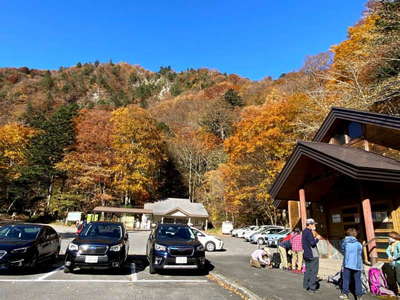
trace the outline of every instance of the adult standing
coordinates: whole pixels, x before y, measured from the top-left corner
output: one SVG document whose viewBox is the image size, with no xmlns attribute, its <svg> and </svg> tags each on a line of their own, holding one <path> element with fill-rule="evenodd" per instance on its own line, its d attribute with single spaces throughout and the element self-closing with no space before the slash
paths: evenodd
<svg viewBox="0 0 400 300">
<path fill-rule="evenodd" d="M 392 232 L 390 233 L 389 234 L 389 245 L 387 249 L 386 248 L 386 253 L 391 264 L 395 271 L 395 275 L 397 283 L 400 287 L 400 235 L 396 232 Z"/>
<path fill-rule="evenodd" d="M 290 238 L 291 236 L 290 234 L 278 243 L 278 251 L 280 255 L 281 262 L 280 267 L 280 269 L 287 270 L 289 269 L 288 260 L 288 256 L 287 258 L 288 252 L 291 248 Z"/>
<path fill-rule="evenodd" d="M 292 253 L 292 271 L 296 273 L 301 273 L 303 261 L 303 253 L 302 240 L 302 236 L 301 232 L 299 228 L 295 228 L 294 232 L 290 240 Z"/>
<path fill-rule="evenodd" d="M 306 220 L 306 228 L 303 230 L 302 235 L 303 256 L 305 261 L 306 269 L 303 280 L 303 288 L 308 291 L 312 293 L 316 292 L 318 286 L 317 277 L 319 269 L 319 254 L 317 246 L 318 243 L 321 238 L 319 234 L 316 231 L 316 222 L 311 218 Z"/>
<path fill-rule="evenodd" d="M 354 282 L 355 289 L 355 293 L 358 299 L 363 295 L 361 279 L 362 263 L 362 247 L 361 243 L 357 239 L 358 231 L 354 228 L 348 228 L 346 231 L 346 236 L 342 242 L 342 251 L 344 256 L 343 261 L 343 278 L 342 293 L 340 296 L 341 299 L 349 299 L 350 287 L 351 280 Z"/>
</svg>

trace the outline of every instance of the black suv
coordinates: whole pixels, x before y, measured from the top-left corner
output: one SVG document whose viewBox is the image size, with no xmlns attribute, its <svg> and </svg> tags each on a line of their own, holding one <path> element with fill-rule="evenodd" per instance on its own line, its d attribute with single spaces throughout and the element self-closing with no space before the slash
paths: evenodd
<svg viewBox="0 0 400 300">
<path fill-rule="evenodd" d="M 150 234 L 147 244 L 147 256 L 149 263 L 150 273 L 153 274 L 162 269 L 193 269 L 204 270 L 206 263 L 204 246 L 198 241 L 195 235 L 189 226 L 180 224 L 159 224 Z"/>
<path fill-rule="evenodd" d="M 3 223 L 0 228 L 0 269 L 20 267 L 26 267 L 35 268 L 38 263 L 51 259 L 56 261 L 59 255 L 60 247 L 60 243 L 59 236 L 53 228 L 45 225 L 24 223 Z"/>
<path fill-rule="evenodd" d="M 128 235 L 123 224 L 116 222 L 91 222 L 85 226 L 81 233 L 70 243 L 67 249 L 66 254 L 64 272 L 68 273 L 74 270 L 74 267 L 87 268 L 121 268 L 127 259 L 129 248 L 129 244 Z"/>
</svg>

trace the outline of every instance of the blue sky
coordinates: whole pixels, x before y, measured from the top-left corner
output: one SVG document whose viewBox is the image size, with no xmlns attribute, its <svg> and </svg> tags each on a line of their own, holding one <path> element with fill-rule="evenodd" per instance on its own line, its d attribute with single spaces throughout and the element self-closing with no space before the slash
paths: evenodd
<svg viewBox="0 0 400 300">
<path fill-rule="evenodd" d="M 347 28 L 355 24 L 360 18 L 364 9 L 365 0 L 213 0 L 124 0 L 0 0 L 0 67 L 17 67 L 24 66 L 43 69 L 57 69 L 61 66 L 70 66 L 80 62 L 106 61 L 123 62 L 140 65 L 156 72 L 160 66 L 169 66 L 178 71 L 193 68 L 206 67 L 229 73 L 234 73 L 253 79 L 260 79 L 266 76 L 278 77 L 282 73 L 289 72 L 300 68 L 304 61 L 305 56 L 319 53 L 328 50 L 331 45 L 338 43 L 346 38 Z"/>
</svg>

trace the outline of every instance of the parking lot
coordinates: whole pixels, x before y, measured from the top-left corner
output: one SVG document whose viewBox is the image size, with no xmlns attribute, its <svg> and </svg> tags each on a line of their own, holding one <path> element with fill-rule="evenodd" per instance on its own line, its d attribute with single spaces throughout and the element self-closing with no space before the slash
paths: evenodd
<svg viewBox="0 0 400 300">
<path fill-rule="evenodd" d="M 0 299 L 69 299 L 84 298 L 96 296 L 96 299 L 159 299 L 161 295 L 163 299 L 188 299 L 190 294 L 190 299 L 241 299 L 238 296 L 226 290 L 207 278 L 207 274 L 190 271 L 170 271 L 159 274 L 149 275 L 145 252 L 145 248 L 148 232 L 135 232 L 129 234 L 130 248 L 128 261 L 120 271 L 94 270 L 78 270 L 73 273 L 63 273 L 63 255 L 69 242 L 73 238 L 73 234 L 69 233 L 62 234 L 62 247 L 59 261 L 51 265 L 44 264 L 34 272 L 22 271 L 15 272 L 7 271 L 0 271 Z M 210 263 L 210 269 L 214 268 Z"/>
</svg>

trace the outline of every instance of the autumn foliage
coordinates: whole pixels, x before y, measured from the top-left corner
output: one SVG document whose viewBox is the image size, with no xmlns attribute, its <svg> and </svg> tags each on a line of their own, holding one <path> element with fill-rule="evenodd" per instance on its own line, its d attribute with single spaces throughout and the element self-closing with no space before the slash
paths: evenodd
<svg viewBox="0 0 400 300">
<path fill-rule="evenodd" d="M 275 178 L 282 168 L 297 139 L 310 140 L 333 105 L 337 106 L 400 115 L 400 1 L 368 1 L 365 13 L 358 23 L 349 28 L 347 40 L 331 46 L 330 51 L 307 57 L 301 70 L 281 75 L 277 80 L 269 77 L 256 81 L 203 68 L 176 72 L 168 65 L 155 72 L 124 63 L 79 63 L 74 67 L 50 71 L 32 70 L 28 68 L 0 68 L 0 145 L 1 207 L 14 209 L 23 212 L 31 209 L 63 214 L 68 208 L 89 211 L 96 205 L 106 205 L 142 207 L 143 203 L 166 197 L 186 197 L 204 203 L 208 209 L 213 223 L 217 225 L 224 220 L 233 220 L 237 224 L 286 222 L 272 204 L 268 191 Z"/>
</svg>

